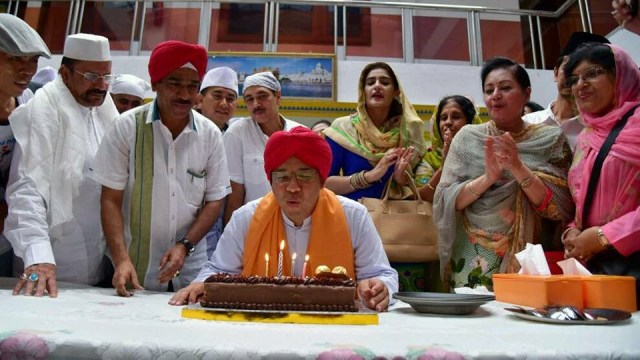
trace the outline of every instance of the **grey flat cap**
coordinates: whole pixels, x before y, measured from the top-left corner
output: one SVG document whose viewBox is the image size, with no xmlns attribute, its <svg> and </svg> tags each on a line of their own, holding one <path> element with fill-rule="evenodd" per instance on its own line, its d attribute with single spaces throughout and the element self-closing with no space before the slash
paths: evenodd
<svg viewBox="0 0 640 360">
<path fill-rule="evenodd" d="M 51 57 L 50 51 L 38 33 L 25 22 L 19 18 L 10 14 L 2 13 L 0 16 L 0 51 L 4 52 L 13 56 L 20 56 L 39 55 L 47 58 Z"/>
</svg>

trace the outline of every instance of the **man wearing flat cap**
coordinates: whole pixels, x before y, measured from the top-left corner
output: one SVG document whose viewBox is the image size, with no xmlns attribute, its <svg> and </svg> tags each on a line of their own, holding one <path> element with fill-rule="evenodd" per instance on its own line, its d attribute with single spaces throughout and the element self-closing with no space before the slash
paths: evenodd
<svg viewBox="0 0 640 360">
<path fill-rule="evenodd" d="M 575 151 L 576 143 L 578 134 L 583 130 L 584 126 L 580 118 L 572 96 L 571 87 L 565 84 L 564 66 L 570 55 L 574 52 L 582 45 L 590 42 L 605 43 L 609 43 L 608 39 L 600 35 L 584 32 L 575 32 L 571 36 L 565 47 L 562 51 L 556 62 L 553 72 L 558 92 L 556 99 L 551 102 L 546 109 L 527 114 L 522 118 L 527 122 L 533 124 L 543 124 L 553 126 L 559 126 L 567 136 L 572 152 Z"/>
<path fill-rule="evenodd" d="M 203 47 L 178 41 L 164 41 L 152 50 L 148 67 L 152 88 L 157 94 L 153 102 L 124 113 L 105 137 L 97 154 L 92 177 L 103 186 L 101 202 L 104 232 L 115 267 L 113 285 L 120 296 L 131 296 L 125 285 L 132 284 L 134 289 L 148 289 L 156 291 L 171 291 L 181 289 L 192 281 L 207 258 L 205 241 L 201 241 L 221 212 L 223 198 L 231 191 L 220 131 L 213 123 L 193 110 L 201 80 L 205 73 L 207 62 L 207 53 Z"/>
<path fill-rule="evenodd" d="M 264 150 L 264 170 L 271 184 L 271 191 L 263 197 L 247 204 L 238 209 L 227 226 L 211 259 L 207 262 L 191 285 L 177 293 L 169 302 L 173 305 L 193 304 L 204 292 L 204 280 L 212 274 L 223 273 L 264 276 L 266 266 L 273 277 L 278 269 L 278 261 L 265 262 L 264 254 L 277 254 L 282 238 L 286 241 L 282 274 L 301 277 L 306 263 L 308 273 L 313 274 L 317 266 L 325 265 L 332 269 L 338 266 L 344 267 L 348 276 L 357 281 L 357 295 L 364 305 L 377 311 L 385 311 L 390 303 L 390 295 L 398 290 L 397 272 L 390 266 L 378 234 L 367 210 L 363 205 L 325 189 L 324 184 L 329 172 L 332 156 L 328 143 L 319 135 L 304 127 L 296 127 L 288 132 L 278 130 L 269 139 Z M 308 255 L 307 262 L 302 254 Z M 292 259 L 294 252 L 298 257 Z"/>
<path fill-rule="evenodd" d="M 27 103 L 34 95 L 27 87 L 36 72 L 39 56 L 50 58 L 50 53 L 46 45 L 35 30 L 18 17 L 8 14 L 0 14 L 0 234 L 3 232 L 4 220 L 8 211 L 5 195 L 6 186 L 14 148 L 15 138 L 9 123 L 9 116 L 18 106 Z M 11 277 L 12 273 L 13 253 L 10 245 L 4 236 L 0 235 L 0 276 Z"/>
<path fill-rule="evenodd" d="M 234 122 L 225 133 L 224 144 L 230 176 L 232 192 L 227 198 L 224 214 L 226 224 L 235 210 L 248 202 L 264 196 L 270 189 L 270 185 L 266 175 L 263 170 L 263 155 L 265 145 L 268 139 L 274 132 L 283 130 L 287 131 L 294 127 L 303 125 L 284 118 L 279 112 L 279 108 L 281 97 L 281 87 L 279 82 L 271 72 L 261 72 L 246 77 L 243 86 L 243 96 L 245 104 L 251 117 L 242 118 Z"/>
<path fill-rule="evenodd" d="M 15 252 L 24 262 L 24 272 L 14 291 L 14 295 L 24 290 L 25 295 L 42 296 L 46 290 L 52 298 L 57 295 L 56 280 L 93 285 L 103 280 L 108 262 L 105 257 L 105 244 L 101 231 L 99 202 L 100 186 L 87 176 L 96 151 L 104 133 L 118 115 L 111 98 L 107 96 L 107 88 L 112 79 L 109 43 L 105 37 L 88 34 L 77 34 L 67 37 L 58 78 L 42 87 L 28 104 L 15 110 L 9 119 L 17 142 L 9 179 L 8 194 L 9 214 L 5 222 L 5 235 L 11 243 Z"/>
<path fill-rule="evenodd" d="M 151 86 L 144 80 L 134 75 L 128 74 L 119 74 L 112 83 L 109 92 L 119 113 L 123 113 L 131 109 L 139 106 L 143 104 L 146 91 L 150 90 Z"/>
</svg>

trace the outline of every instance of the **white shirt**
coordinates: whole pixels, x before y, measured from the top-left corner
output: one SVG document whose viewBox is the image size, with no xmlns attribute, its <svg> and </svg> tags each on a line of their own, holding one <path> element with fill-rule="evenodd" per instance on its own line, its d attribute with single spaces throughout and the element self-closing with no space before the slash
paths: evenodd
<svg viewBox="0 0 640 360">
<path fill-rule="evenodd" d="M 103 135 L 107 129 L 96 119 L 97 115 L 96 108 L 87 108 L 77 105 L 84 118 L 78 122 L 84 125 L 86 132 L 86 156 L 82 170 L 82 179 L 77 194 L 72 199 L 73 216 L 71 220 L 54 228 L 55 231 L 50 231 L 47 213 L 47 205 L 37 189 L 31 177 L 18 171 L 23 153 L 29 151 L 22 149 L 19 142 L 15 145 L 7 192 L 7 200 L 9 204 L 9 214 L 5 222 L 5 235 L 12 245 L 16 255 L 23 259 L 25 268 L 35 263 L 49 263 L 56 264 L 56 280 L 92 285 L 102 280 L 103 276 L 101 266 L 106 247 L 102 232 L 100 216 L 100 199 L 101 189 L 100 185 L 88 178 L 89 168 Z M 43 119 L 36 119 L 33 121 L 43 121 Z"/>
<path fill-rule="evenodd" d="M 105 137 L 97 154 L 91 176 L 100 184 L 118 190 L 124 190 L 123 209 L 125 228 L 125 239 L 127 247 L 131 244 L 130 219 L 130 198 L 134 177 L 128 174 L 135 174 L 136 113 L 146 112 L 146 123 L 153 123 L 154 148 L 153 185 L 151 225 L 151 244 L 148 268 L 144 281 L 144 287 L 149 290 L 166 291 L 168 284 L 158 283 L 158 267 L 162 257 L 191 226 L 205 202 L 221 200 L 231 191 L 220 130 L 210 121 L 193 110 L 188 124 L 174 140 L 170 130 L 160 121 L 155 101 L 123 114 Z M 196 276 L 200 268 L 207 259 L 206 248 L 206 241 L 198 241 L 194 252 L 186 260 L 179 277 L 172 279 L 173 287 L 177 290 L 189 284 Z M 202 178 L 194 177 L 190 173 L 202 173 L 206 171 L 206 175 Z"/>
<path fill-rule="evenodd" d="M 262 197 L 272 190 L 264 169 L 264 151 L 266 143 L 269 137 L 263 132 L 258 124 L 249 117 L 245 117 L 233 122 L 227 130 L 223 139 L 229 172 L 230 181 L 240 184 L 244 184 L 245 193 L 244 204 Z M 284 121 L 284 130 L 288 131 L 295 127 L 304 125 L 281 117 Z"/>
<path fill-rule="evenodd" d="M 10 165 L 12 160 L 13 152 L 16 141 L 9 123 L 5 124 L 0 124 L 0 179 L 2 179 L 2 184 L 0 184 L 0 199 L 5 199 L 5 191 L 4 182 L 8 181 Z M 21 96 L 17 97 L 17 106 L 27 103 L 33 97 L 33 93 L 30 89 L 26 89 Z M 7 239 L 0 233 L 0 254 L 2 254 L 9 250 L 11 246 Z"/>
<path fill-rule="evenodd" d="M 356 277 L 361 280 L 375 277 L 383 281 L 391 294 L 398 291 L 398 276 L 396 270 L 390 267 L 381 239 L 366 208 L 359 203 L 344 197 L 337 196 L 343 208 L 348 225 L 354 253 Z M 210 274 L 219 273 L 241 274 L 243 267 L 242 259 L 244 250 L 245 237 L 254 213 L 261 199 L 257 199 L 241 207 L 234 212 L 221 237 L 217 247 L 210 260 L 206 262 L 194 282 L 203 282 Z M 305 219 L 301 227 L 297 228 L 283 213 L 289 253 L 306 254 L 312 224 L 311 217 Z M 302 275 L 303 261 L 296 261 L 295 265 L 294 274 L 298 276 Z"/>
<path fill-rule="evenodd" d="M 532 124 L 543 124 L 551 126 L 559 126 L 567 137 L 572 152 L 575 152 L 577 137 L 584 128 L 584 125 L 579 116 L 577 116 L 567 119 L 561 123 L 558 122 L 552 110 L 552 108 L 556 101 L 555 100 L 550 103 L 546 109 L 524 115 L 523 118 L 525 122 Z"/>
</svg>

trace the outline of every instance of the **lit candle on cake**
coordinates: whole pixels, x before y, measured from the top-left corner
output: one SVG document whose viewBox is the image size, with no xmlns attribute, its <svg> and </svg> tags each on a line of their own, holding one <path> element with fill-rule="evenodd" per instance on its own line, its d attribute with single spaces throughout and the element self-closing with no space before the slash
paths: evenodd
<svg viewBox="0 0 640 360">
<path fill-rule="evenodd" d="M 309 256 L 308 253 L 305 257 L 305 260 L 303 265 L 302 278 L 305 278 L 307 269 L 307 265 L 309 260 Z"/>
<path fill-rule="evenodd" d="M 267 253 L 265 253 L 265 277 L 268 277 L 269 275 L 269 254 Z"/>
<path fill-rule="evenodd" d="M 285 246 L 285 242 L 283 239 L 280 243 L 279 253 L 278 258 L 278 263 L 277 278 L 282 277 L 283 271 L 283 251 Z"/>
<path fill-rule="evenodd" d="M 291 275 L 293 278 L 294 274 L 295 264 L 296 256 L 298 256 L 294 252 L 291 258 Z"/>
</svg>

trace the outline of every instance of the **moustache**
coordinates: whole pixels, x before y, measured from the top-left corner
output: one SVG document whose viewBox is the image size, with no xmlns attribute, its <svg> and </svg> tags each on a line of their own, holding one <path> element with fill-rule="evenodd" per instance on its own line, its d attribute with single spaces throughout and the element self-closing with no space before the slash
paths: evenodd
<svg viewBox="0 0 640 360">
<path fill-rule="evenodd" d="M 193 102 L 189 100 L 185 100 L 179 99 L 173 102 L 174 104 L 183 105 L 191 106 L 193 103 Z"/>
<path fill-rule="evenodd" d="M 105 97 L 107 93 L 107 91 L 106 90 L 92 89 L 93 90 L 89 90 L 85 93 L 88 95 L 99 95 L 103 97 Z"/>
</svg>

